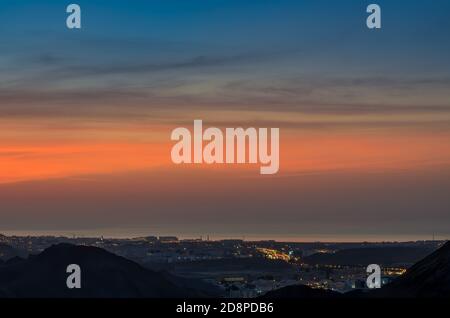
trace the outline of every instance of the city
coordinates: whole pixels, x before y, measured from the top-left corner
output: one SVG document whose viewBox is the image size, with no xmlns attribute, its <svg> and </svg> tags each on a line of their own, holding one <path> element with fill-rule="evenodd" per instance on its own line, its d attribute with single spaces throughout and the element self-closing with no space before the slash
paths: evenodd
<svg viewBox="0 0 450 318">
<path fill-rule="evenodd" d="M 63 243 L 86 246 L 95 246 L 136 262 L 146 268 L 160 272 L 165 272 L 185 280 L 186 284 L 197 287 L 209 295 L 217 297 L 244 298 L 258 297 L 268 292 L 290 285 L 306 285 L 316 289 L 327 289 L 342 293 L 366 288 L 366 268 L 368 264 L 374 263 L 382 265 L 382 283 L 386 284 L 405 272 L 411 265 L 443 245 L 444 241 L 389 242 L 373 243 L 300 243 L 269 241 L 245 241 L 241 239 L 232 239 L 213 241 L 208 238 L 180 239 L 175 236 L 152 236 L 124 239 L 97 237 L 13 236 L 0 235 L 0 259 L 4 262 L 13 262 L 18 259 L 41 253 L 50 246 Z"/>
</svg>

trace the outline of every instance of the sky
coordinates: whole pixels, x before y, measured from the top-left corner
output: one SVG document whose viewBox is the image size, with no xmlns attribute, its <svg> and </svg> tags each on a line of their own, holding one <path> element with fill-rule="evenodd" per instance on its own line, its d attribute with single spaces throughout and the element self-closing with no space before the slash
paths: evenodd
<svg viewBox="0 0 450 318">
<path fill-rule="evenodd" d="M 265 238 L 305 240 L 418 239 L 450 236 L 450 25 L 450 1 L 376 1 L 382 8 L 382 29 L 370 31 L 366 26 L 368 1 L 315 1 L 261 0 L 61 1 L 0 0 L 0 231 L 11 233 L 51 232 L 120 235 L 163 235 Z M 259 165 L 176 166 L 172 162 L 170 132 L 177 127 L 192 128 L 194 119 L 202 119 L 205 127 L 280 127 L 280 171 L 276 175 L 260 176 Z M 82 30 L 67 30 L 65 7 L 75 1 L 82 9 Z"/>
</svg>

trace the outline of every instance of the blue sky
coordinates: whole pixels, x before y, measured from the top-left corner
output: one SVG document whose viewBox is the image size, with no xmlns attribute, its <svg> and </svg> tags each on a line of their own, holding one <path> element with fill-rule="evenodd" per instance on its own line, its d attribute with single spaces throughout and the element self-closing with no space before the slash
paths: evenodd
<svg viewBox="0 0 450 318">
<path fill-rule="evenodd" d="M 383 30 L 371 32 L 365 26 L 367 1 L 264 1 L 259 0 L 245 1 L 224 0 L 182 1 L 167 0 L 159 1 L 78 1 L 83 11 L 83 30 L 78 32 L 70 32 L 65 29 L 65 7 L 69 1 L 16 1 L 2 0 L 2 9 L 0 13 L 0 34 L 3 40 L 1 55 L 21 56 L 53 54 L 71 58 L 86 59 L 93 63 L 110 59 L 118 62 L 138 58 L 179 61 L 190 56 L 237 56 L 244 55 L 271 56 L 272 63 L 265 63 L 265 68 L 274 73 L 287 72 L 283 66 L 291 69 L 328 73 L 336 72 L 354 74 L 372 72 L 378 74 L 406 74 L 429 73 L 438 75 L 449 71 L 450 41 L 448 31 L 450 27 L 450 3 L 446 1 L 378 1 L 383 11 Z"/>
<path fill-rule="evenodd" d="M 0 15 L 0 90 L 7 102 L 0 109 L 4 116 L 12 111 L 28 114 L 29 108 L 17 105 L 15 95 L 48 97 L 47 106 L 58 93 L 72 92 L 70 104 L 74 104 L 73 93 L 79 102 L 98 102 L 98 97 L 104 95 L 106 104 L 111 102 L 106 96 L 122 90 L 125 104 L 132 95 L 146 95 L 153 103 L 174 106 L 188 99 L 201 108 L 215 104 L 229 109 L 253 104 L 291 108 L 303 111 L 324 111 L 319 105 L 334 103 L 338 105 L 347 104 L 377 106 L 381 111 L 394 106 L 445 107 L 450 74 L 449 1 L 378 1 L 382 9 L 382 30 L 372 31 L 365 27 L 367 1 L 236 1 L 232 0 L 176 1 L 78 1 L 82 9 L 82 30 L 67 30 L 65 25 L 67 1 L 16 1 L 2 0 Z M 89 98 L 93 89 L 99 91 L 95 100 Z M 357 86 L 358 92 L 351 91 Z"/>
</svg>

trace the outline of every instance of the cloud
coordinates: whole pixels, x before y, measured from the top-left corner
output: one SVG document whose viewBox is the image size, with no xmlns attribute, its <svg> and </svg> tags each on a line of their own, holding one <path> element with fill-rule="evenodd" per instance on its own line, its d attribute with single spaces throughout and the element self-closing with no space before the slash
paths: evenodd
<svg viewBox="0 0 450 318">
<path fill-rule="evenodd" d="M 67 60 L 65 58 L 55 55 L 51 53 L 44 53 L 30 59 L 31 62 L 38 65 L 42 65 L 46 66 L 53 65 L 57 65 Z"/>
<path fill-rule="evenodd" d="M 119 74 L 136 74 L 158 72 L 190 68 L 219 67 L 239 62 L 251 61 L 255 59 L 251 55 L 247 56 L 243 55 L 236 55 L 238 56 L 218 57 L 197 56 L 186 60 L 163 63 L 133 63 L 118 65 L 114 64 L 79 66 L 73 66 L 62 68 L 53 73 L 59 74 L 66 78 L 75 77 L 112 75 Z"/>
<path fill-rule="evenodd" d="M 121 117 L 145 115 L 154 110 L 166 109 L 176 112 L 180 110 L 230 110 L 267 111 L 327 114 L 433 113 L 437 114 L 450 112 L 448 88 L 450 84 L 450 77 L 435 75 L 373 75 L 361 76 L 345 73 L 333 75 L 320 70 L 308 73 L 300 64 L 296 67 L 289 50 L 268 49 L 263 52 L 242 52 L 234 48 L 226 50 L 217 47 L 187 43 L 142 39 L 86 36 L 63 42 L 60 49 L 54 47 L 39 51 L 26 52 L 7 65 L 7 71 L 0 73 L 0 116 L 95 116 Z M 77 45 L 84 49 L 77 51 Z"/>
</svg>

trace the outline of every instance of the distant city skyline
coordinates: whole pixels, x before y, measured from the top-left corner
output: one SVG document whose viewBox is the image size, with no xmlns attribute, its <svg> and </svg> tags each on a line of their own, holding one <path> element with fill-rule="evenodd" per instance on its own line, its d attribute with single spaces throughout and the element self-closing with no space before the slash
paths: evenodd
<svg viewBox="0 0 450 318">
<path fill-rule="evenodd" d="M 156 236 L 154 237 L 161 237 L 174 236 L 181 240 L 200 239 L 206 241 L 210 240 L 213 241 L 225 240 L 264 241 L 291 242 L 303 242 L 307 243 L 320 242 L 324 243 L 329 242 L 345 243 L 360 242 L 401 242 L 424 241 L 446 241 L 450 239 L 450 234 L 438 233 L 427 235 L 390 234 L 384 235 L 376 234 L 344 235 L 316 234 L 301 235 L 289 234 L 254 234 L 256 233 L 237 234 L 204 234 L 188 232 L 186 233 L 162 232 L 149 232 L 144 229 L 129 229 L 117 228 L 115 229 L 105 229 L 77 230 L 70 231 L 66 230 L 0 230 L 0 235 L 13 236 L 57 236 L 70 238 L 75 237 L 79 238 L 102 237 L 106 239 L 129 239 Z"/>
</svg>

